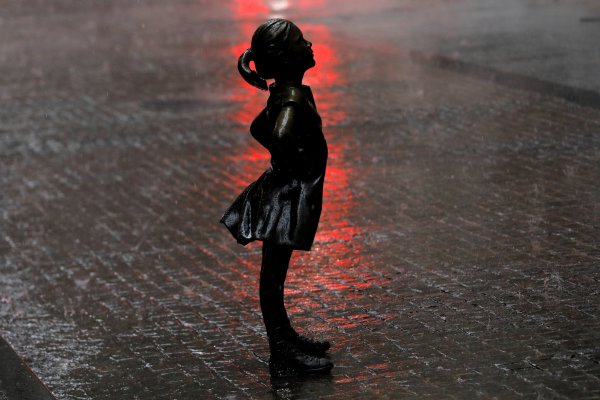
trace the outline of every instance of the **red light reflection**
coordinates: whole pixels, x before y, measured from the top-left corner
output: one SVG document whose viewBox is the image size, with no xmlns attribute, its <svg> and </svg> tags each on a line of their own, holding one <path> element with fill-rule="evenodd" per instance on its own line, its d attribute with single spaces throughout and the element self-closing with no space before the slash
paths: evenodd
<svg viewBox="0 0 600 400">
<path fill-rule="evenodd" d="M 235 0 L 232 5 L 232 9 L 233 15 L 236 20 L 242 20 L 256 18 L 260 19 L 265 17 L 265 16 L 269 15 L 270 8 L 264 4 L 264 1 L 260 0 Z"/>
<path fill-rule="evenodd" d="M 301 10 L 306 11 L 306 10 L 311 8 L 316 9 L 314 8 L 322 7 L 324 4 L 324 0 L 299 0 L 298 3 L 298 8 Z"/>
<path fill-rule="evenodd" d="M 338 71 L 339 63 L 337 53 L 333 47 L 333 41 L 328 27 L 324 25 L 304 24 L 302 28 L 305 37 L 313 43 L 313 49 L 317 65 L 306 73 L 305 84 L 315 88 L 314 94 L 317 105 L 325 127 L 335 125 L 342 121 L 346 115 L 345 110 L 340 105 L 340 93 L 335 90 L 335 87 L 343 85 L 345 81 Z"/>
</svg>

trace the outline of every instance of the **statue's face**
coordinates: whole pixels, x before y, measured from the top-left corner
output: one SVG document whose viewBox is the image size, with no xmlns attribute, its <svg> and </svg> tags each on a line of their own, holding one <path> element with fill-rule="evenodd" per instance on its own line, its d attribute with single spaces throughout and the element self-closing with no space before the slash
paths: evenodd
<svg viewBox="0 0 600 400">
<path fill-rule="evenodd" d="M 303 70 L 306 70 L 315 66 L 316 64 L 314 57 L 314 54 L 311 48 L 313 44 L 305 39 L 304 39 L 303 35 L 298 26 L 292 25 L 289 38 L 289 47 L 286 55 L 293 68 L 299 68 Z"/>
</svg>

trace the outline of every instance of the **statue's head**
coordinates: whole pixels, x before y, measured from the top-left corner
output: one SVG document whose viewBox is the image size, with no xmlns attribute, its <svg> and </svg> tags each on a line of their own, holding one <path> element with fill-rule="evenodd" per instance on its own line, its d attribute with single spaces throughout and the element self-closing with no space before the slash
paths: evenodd
<svg viewBox="0 0 600 400">
<path fill-rule="evenodd" d="M 288 75 L 302 74 L 308 69 L 316 65 L 311 47 L 312 43 L 305 40 L 299 28 L 290 21 L 283 19 L 270 19 L 258 27 L 253 35 L 250 48 L 241 55 L 238 61 L 238 68 L 243 78 L 250 84 L 263 90 L 267 90 L 266 79 L 272 79 Z M 256 71 L 252 70 L 249 65 L 249 61 L 254 61 Z"/>
</svg>

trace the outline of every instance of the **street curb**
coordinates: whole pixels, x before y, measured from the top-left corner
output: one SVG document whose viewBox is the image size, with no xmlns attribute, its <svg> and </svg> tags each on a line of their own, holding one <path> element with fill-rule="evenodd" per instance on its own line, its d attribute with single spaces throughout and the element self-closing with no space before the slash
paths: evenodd
<svg viewBox="0 0 600 400">
<path fill-rule="evenodd" d="M 0 400 L 57 400 L 45 385 L 39 379 L 4 339 L 0 336 Z"/>
<path fill-rule="evenodd" d="M 592 90 L 578 88 L 562 84 L 540 79 L 517 73 L 502 71 L 495 68 L 467 62 L 454 58 L 441 55 L 431 54 L 416 50 L 410 50 L 409 55 L 414 62 L 420 63 L 428 65 L 432 65 L 438 68 L 455 72 L 486 81 L 490 81 L 512 89 L 517 89 L 524 90 L 541 94 L 554 96 L 579 105 L 596 109 L 600 109 L 600 94 Z"/>
</svg>

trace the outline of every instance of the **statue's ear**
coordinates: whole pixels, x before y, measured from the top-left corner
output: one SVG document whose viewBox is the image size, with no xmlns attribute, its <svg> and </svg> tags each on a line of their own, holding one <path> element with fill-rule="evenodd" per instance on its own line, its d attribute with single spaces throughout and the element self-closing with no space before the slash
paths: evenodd
<svg viewBox="0 0 600 400">
<path fill-rule="evenodd" d="M 284 67 L 289 67 L 291 64 L 291 62 L 289 58 L 288 52 L 284 51 L 279 51 L 277 54 L 277 59 L 280 65 Z"/>
</svg>

